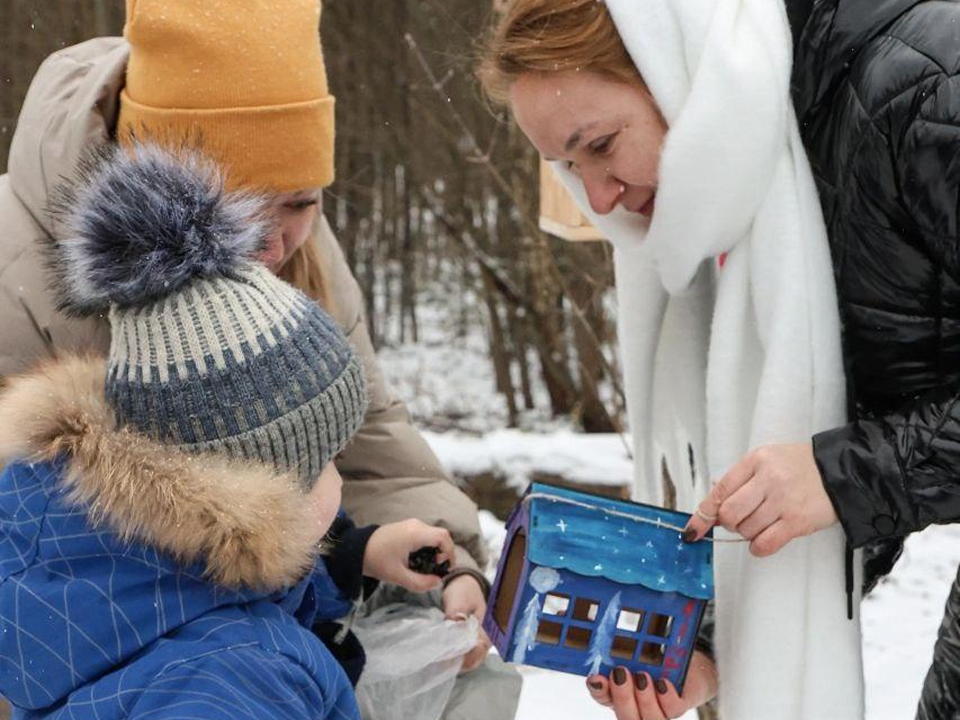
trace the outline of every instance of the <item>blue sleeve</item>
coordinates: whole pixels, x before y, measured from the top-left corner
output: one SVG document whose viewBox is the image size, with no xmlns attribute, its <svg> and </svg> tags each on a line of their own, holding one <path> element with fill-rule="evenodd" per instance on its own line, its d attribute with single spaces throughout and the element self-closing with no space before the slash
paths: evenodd
<svg viewBox="0 0 960 720">
<path fill-rule="evenodd" d="M 331 575 L 324 560 L 320 559 L 315 565 L 311 578 L 311 583 L 316 605 L 315 610 L 315 617 L 311 622 L 330 620 L 337 620 L 346 616 L 350 613 L 353 607 L 353 599 L 344 593 Z"/>
<path fill-rule="evenodd" d="M 283 655 L 267 652 L 256 646 L 220 651 L 171 666 L 158 675 L 140 693 L 133 707 L 128 710 L 128 720 L 253 720 L 301 720 L 305 719 L 360 720 L 352 687 L 340 668 L 333 662 L 313 674 Z"/>
</svg>

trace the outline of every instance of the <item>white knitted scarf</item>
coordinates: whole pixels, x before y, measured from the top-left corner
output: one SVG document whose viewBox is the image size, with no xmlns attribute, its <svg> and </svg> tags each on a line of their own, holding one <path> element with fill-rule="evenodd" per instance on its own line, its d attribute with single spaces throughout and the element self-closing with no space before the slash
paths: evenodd
<svg viewBox="0 0 960 720">
<path fill-rule="evenodd" d="M 621 209 L 601 218 L 590 212 L 580 181 L 561 167 L 556 168 L 587 214 L 615 246 L 620 335 L 629 415 L 637 458 L 636 497 L 649 502 L 663 501 L 660 462 L 665 459 L 678 491 L 678 507 L 690 512 L 718 478 L 748 450 L 767 443 L 809 442 L 813 433 L 845 423 L 845 398 L 838 313 L 829 248 L 816 189 L 798 131 L 789 88 L 792 63 L 791 37 L 782 0 L 605 0 L 618 31 L 670 127 L 661 156 L 656 207 L 651 221 Z M 721 681 L 720 705 L 722 720 L 851 720 L 863 718 L 863 688 L 858 614 L 853 621 L 846 619 L 843 533 L 838 527 L 793 542 L 770 559 L 754 559 L 745 543 L 716 544 L 716 644 Z"/>
</svg>

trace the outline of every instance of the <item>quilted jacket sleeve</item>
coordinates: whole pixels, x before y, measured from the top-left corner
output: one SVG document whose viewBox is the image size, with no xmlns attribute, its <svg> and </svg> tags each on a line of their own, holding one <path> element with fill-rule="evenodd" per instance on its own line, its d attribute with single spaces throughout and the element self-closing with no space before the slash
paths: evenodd
<svg viewBox="0 0 960 720">
<path fill-rule="evenodd" d="M 210 720 L 301 720 L 305 718 L 348 720 L 359 717 L 353 690 L 345 675 L 331 663 L 328 684 L 321 686 L 316 675 L 284 656 L 254 647 L 239 647 L 205 655 L 168 667 L 137 693 L 137 699 L 126 716 L 130 720 L 184 720 L 195 718 Z"/>
<path fill-rule="evenodd" d="M 815 436 L 814 452 L 826 488 L 851 544 L 857 548 L 877 539 L 904 536 L 935 523 L 960 522 L 960 388 L 948 387 L 918 398 L 895 413 L 876 420 L 861 421 Z M 960 83 L 946 80 L 917 94 L 922 101 L 907 122 L 890 122 L 890 127 L 905 127 L 903 133 L 889 136 L 893 162 L 890 202 L 902 209 L 909 241 L 919 244 L 952 281 L 960 284 L 960 122 Z"/>
</svg>

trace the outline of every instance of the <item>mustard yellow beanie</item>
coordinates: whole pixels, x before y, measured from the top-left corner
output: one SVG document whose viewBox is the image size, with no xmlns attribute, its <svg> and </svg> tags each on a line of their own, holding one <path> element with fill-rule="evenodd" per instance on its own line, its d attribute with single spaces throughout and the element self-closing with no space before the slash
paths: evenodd
<svg viewBox="0 0 960 720">
<path fill-rule="evenodd" d="M 319 35 L 320 0 L 127 0 L 127 18 L 124 32 L 131 49 L 117 129 L 118 140 L 127 144 L 133 136 L 171 143 L 199 142 L 204 152 L 225 166 L 229 188 L 265 189 L 281 192 L 328 186 L 333 180 L 334 98 L 329 94 Z"/>
</svg>

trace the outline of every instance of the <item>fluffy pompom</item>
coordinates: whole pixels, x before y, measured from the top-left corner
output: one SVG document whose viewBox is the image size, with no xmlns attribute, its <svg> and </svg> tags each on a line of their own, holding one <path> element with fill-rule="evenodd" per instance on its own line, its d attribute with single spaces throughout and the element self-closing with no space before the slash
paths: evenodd
<svg viewBox="0 0 960 720">
<path fill-rule="evenodd" d="M 100 311 L 112 304 L 123 307 L 144 306 L 172 294 L 196 278 L 228 277 L 251 261 L 264 244 L 268 233 L 267 204 L 262 196 L 225 192 L 222 173 L 218 166 L 194 150 L 170 150 L 155 144 L 137 143 L 128 149 L 112 144 L 99 149 L 81 163 L 77 179 L 61 186 L 53 195 L 48 210 L 60 230 L 48 244 L 49 263 L 63 309 L 80 315 Z"/>
</svg>

